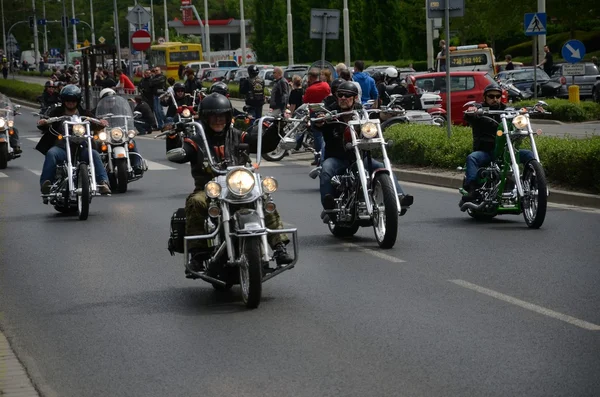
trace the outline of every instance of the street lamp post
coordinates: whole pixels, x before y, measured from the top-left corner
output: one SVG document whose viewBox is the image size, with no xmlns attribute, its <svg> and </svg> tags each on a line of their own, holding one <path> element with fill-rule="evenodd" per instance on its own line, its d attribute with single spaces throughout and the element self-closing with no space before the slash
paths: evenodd
<svg viewBox="0 0 600 397">
<path fill-rule="evenodd" d="M 154 19 L 154 15 L 153 0 L 150 0 L 151 8 L 151 38 L 152 42 L 155 42 L 155 32 L 154 23 L 155 25 Z"/>
<path fill-rule="evenodd" d="M 117 0 L 113 0 L 114 12 L 114 25 L 115 29 L 116 45 L 117 57 L 118 63 L 118 67 L 121 68 L 121 58 L 120 35 L 118 19 Z"/>
<path fill-rule="evenodd" d="M 3 39 L 3 52 L 6 57 L 7 51 L 6 47 L 6 43 L 5 24 L 5 17 L 3 5 L 4 0 L 1 0 L 2 21 Z"/>
<path fill-rule="evenodd" d="M 244 7 L 243 0 L 240 0 L 240 22 L 241 38 L 242 60 L 242 65 L 246 65 L 246 45 L 245 28 L 244 11 Z M 207 19 L 206 24 L 208 27 L 208 16 L 205 18 Z M 208 32 L 207 35 L 208 37 Z"/>
<path fill-rule="evenodd" d="M 291 4 L 291 0 L 287 0 L 287 24 L 288 46 L 288 62 L 289 66 L 294 64 L 293 43 L 293 32 L 292 21 Z M 245 47 L 245 43 L 242 43 L 244 49 Z M 245 31 L 244 36 L 245 38 Z"/>
<path fill-rule="evenodd" d="M 68 38 L 68 18 L 66 10 L 66 1 L 62 1 L 63 6 L 64 32 L 65 49 L 64 58 L 65 62 L 65 66 L 68 67 L 69 65 L 69 59 Z"/>
<path fill-rule="evenodd" d="M 170 42 L 169 37 L 168 23 L 167 8 L 167 0 L 164 0 L 164 22 L 165 38 L 166 42 Z"/>
<path fill-rule="evenodd" d="M 77 39 L 76 24 L 73 23 L 73 50 L 76 50 L 77 48 Z M 72 9 L 73 19 L 77 18 L 76 17 L 75 11 L 74 0 L 71 0 L 72 5 Z M 32 0 L 34 1 L 36 0 Z"/>
<path fill-rule="evenodd" d="M 48 53 L 48 47 L 47 28 L 47 22 L 44 23 L 44 53 Z M 46 21 L 46 12 L 45 1 L 47 0 L 43 0 L 43 19 Z"/>
<path fill-rule="evenodd" d="M 91 41 L 94 46 L 96 44 L 95 37 L 94 18 L 93 6 L 93 2 L 94 1 L 90 0 L 90 7 L 91 25 Z"/>
<path fill-rule="evenodd" d="M 207 59 L 209 63 L 210 61 L 211 54 L 210 45 L 210 32 L 208 14 L 208 9 L 207 0 L 204 0 L 205 20 L 206 45 Z M 243 0 L 240 0 L 242 5 L 242 9 L 241 10 L 242 14 L 241 17 L 243 21 Z"/>
<path fill-rule="evenodd" d="M 37 21 L 35 5 L 35 0 L 32 0 L 33 19 L 33 23 L 34 47 L 34 65 L 35 69 L 37 69 L 40 61 L 39 56 L 39 44 L 38 40 Z"/>
<path fill-rule="evenodd" d="M 344 44 L 345 62 L 348 68 L 350 66 L 351 59 L 350 48 L 350 34 L 349 19 L 348 0 L 343 0 L 343 14 L 344 36 Z"/>
</svg>

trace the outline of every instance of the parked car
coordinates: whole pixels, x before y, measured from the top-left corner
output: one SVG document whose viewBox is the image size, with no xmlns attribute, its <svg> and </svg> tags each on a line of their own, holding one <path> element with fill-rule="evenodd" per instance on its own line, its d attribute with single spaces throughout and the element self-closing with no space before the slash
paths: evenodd
<svg viewBox="0 0 600 397">
<path fill-rule="evenodd" d="M 223 81 L 227 83 L 232 82 L 234 79 L 236 74 L 241 70 L 244 70 L 240 68 L 234 68 L 236 69 L 231 69 L 227 70 L 227 72 Z"/>
<path fill-rule="evenodd" d="M 370 75 L 371 76 L 376 72 L 378 71 L 383 73 L 388 67 L 397 68 L 393 65 L 373 65 L 364 69 L 364 72 Z"/>
<path fill-rule="evenodd" d="M 238 68 L 239 66 L 236 60 L 219 60 L 215 62 L 216 69 L 217 68 Z"/>
<path fill-rule="evenodd" d="M 237 71 L 232 81 L 232 83 L 237 84 L 239 84 L 241 79 L 247 78 L 249 77 L 248 73 L 247 68 L 242 68 Z"/>
<path fill-rule="evenodd" d="M 270 68 L 264 68 L 259 70 L 258 78 L 259 77 L 263 79 L 265 83 L 265 87 L 269 87 L 273 85 L 274 78 L 273 73 L 274 69 Z"/>
<path fill-rule="evenodd" d="M 585 62 L 584 65 L 585 71 L 585 75 L 577 76 L 564 76 L 564 70 L 565 64 L 556 64 L 553 71 L 552 78 L 558 79 L 564 88 L 562 95 L 563 98 L 568 98 L 568 87 L 574 84 L 579 86 L 580 96 L 581 99 L 593 98 L 593 89 L 597 79 L 600 75 L 600 72 L 597 66 L 590 62 Z"/>
<path fill-rule="evenodd" d="M 459 71 L 455 72 L 450 72 L 451 84 L 451 120 L 453 124 L 466 124 L 463 119 L 464 103 L 471 101 L 482 101 L 484 88 L 490 84 L 495 83 L 493 79 L 487 72 L 471 71 Z M 424 92 L 430 92 L 439 93 L 443 100 L 442 107 L 446 110 L 446 72 L 435 72 L 433 73 L 412 74 L 407 77 L 408 89 L 409 93 L 416 94 L 420 94 Z M 502 102 L 506 103 L 508 99 L 506 91 L 503 91 Z"/>
<path fill-rule="evenodd" d="M 503 61 L 501 62 L 496 62 L 496 73 L 498 73 L 502 71 L 505 71 L 506 69 L 507 62 Z M 523 68 L 523 66 L 524 66 L 522 62 L 518 62 L 512 61 L 514 68 L 513 70 L 517 70 Z"/>
<path fill-rule="evenodd" d="M 283 73 L 283 77 L 289 82 L 291 82 L 294 75 L 298 75 L 302 78 L 303 77 L 307 74 L 308 70 L 309 69 L 285 69 Z"/>
<path fill-rule="evenodd" d="M 214 82 L 222 81 L 226 78 L 225 77 L 229 70 L 227 69 L 219 68 L 221 69 L 211 69 L 206 71 L 203 76 L 203 81 Z"/>
<path fill-rule="evenodd" d="M 190 68 L 194 70 L 197 73 L 199 69 L 211 68 L 211 66 L 209 62 L 205 61 L 200 61 L 202 62 L 192 62 L 187 64 L 186 67 L 186 68 Z"/>
<path fill-rule="evenodd" d="M 511 81 L 520 91 L 529 91 L 534 92 L 534 69 L 531 67 L 501 72 L 495 77 L 499 80 L 504 82 Z M 538 87 L 537 91 L 538 97 L 559 97 L 567 93 L 566 90 L 559 81 L 551 79 L 549 75 L 540 68 L 537 68 L 536 76 Z"/>
</svg>

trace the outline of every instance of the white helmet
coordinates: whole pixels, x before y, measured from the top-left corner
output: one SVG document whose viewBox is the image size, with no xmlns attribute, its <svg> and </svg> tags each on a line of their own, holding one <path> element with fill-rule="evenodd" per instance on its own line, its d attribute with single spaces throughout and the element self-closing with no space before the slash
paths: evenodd
<svg viewBox="0 0 600 397">
<path fill-rule="evenodd" d="M 116 95 L 116 93 L 113 89 L 109 88 L 104 88 L 104 89 L 100 91 L 99 98 L 100 99 L 105 98 L 103 97 L 109 96 Z"/>
<path fill-rule="evenodd" d="M 385 71 L 386 76 L 391 79 L 393 78 L 397 78 L 398 77 L 398 73 L 397 69 L 392 67 L 388 67 Z"/>
</svg>

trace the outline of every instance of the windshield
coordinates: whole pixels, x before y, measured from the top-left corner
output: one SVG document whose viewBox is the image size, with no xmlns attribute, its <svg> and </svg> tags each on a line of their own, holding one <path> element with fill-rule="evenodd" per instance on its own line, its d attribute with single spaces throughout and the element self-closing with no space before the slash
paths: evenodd
<svg viewBox="0 0 600 397">
<path fill-rule="evenodd" d="M 11 101 L 8 97 L 3 94 L 0 94 L 0 117 L 8 120 L 12 120 L 13 118 L 13 113 L 14 109 Z"/>
<path fill-rule="evenodd" d="M 127 100 L 121 96 L 113 95 L 104 98 L 99 101 L 95 113 L 97 118 L 107 120 L 109 123 L 109 127 L 118 127 L 127 130 L 134 129 L 133 112 Z"/>
</svg>

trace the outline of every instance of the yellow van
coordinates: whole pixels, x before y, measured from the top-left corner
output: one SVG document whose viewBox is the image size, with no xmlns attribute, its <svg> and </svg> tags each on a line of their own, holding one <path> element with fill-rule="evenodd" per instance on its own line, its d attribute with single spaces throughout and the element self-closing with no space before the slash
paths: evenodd
<svg viewBox="0 0 600 397">
<path fill-rule="evenodd" d="M 450 71 L 483 71 L 487 72 L 493 77 L 496 73 L 496 64 L 493 50 L 486 45 L 488 44 L 479 44 L 477 45 L 455 46 L 449 47 L 450 67 Z M 438 61 L 437 71 L 441 71 L 440 66 Z"/>
</svg>

